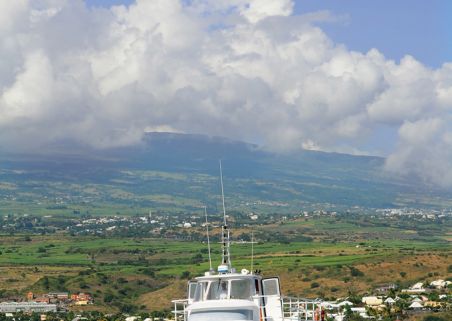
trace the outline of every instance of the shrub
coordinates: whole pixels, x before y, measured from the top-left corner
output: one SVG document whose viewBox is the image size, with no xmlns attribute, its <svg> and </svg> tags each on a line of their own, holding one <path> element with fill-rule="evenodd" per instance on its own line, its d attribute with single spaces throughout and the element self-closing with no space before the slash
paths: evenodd
<svg viewBox="0 0 452 321">
<path fill-rule="evenodd" d="M 189 271 L 183 271 L 181 274 L 181 278 L 184 279 L 189 279 L 191 274 Z"/>
<path fill-rule="evenodd" d="M 436 316 L 430 315 L 425 317 L 424 317 L 423 321 L 447 321 L 444 318 Z"/>
<path fill-rule="evenodd" d="M 350 273 L 352 277 L 359 277 L 364 276 L 364 273 L 358 269 L 354 267 L 350 267 Z"/>
</svg>

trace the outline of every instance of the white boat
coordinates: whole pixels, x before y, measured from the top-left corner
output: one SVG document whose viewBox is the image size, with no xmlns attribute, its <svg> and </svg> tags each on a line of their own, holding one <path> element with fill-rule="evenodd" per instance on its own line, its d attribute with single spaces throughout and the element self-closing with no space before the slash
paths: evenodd
<svg viewBox="0 0 452 321">
<path fill-rule="evenodd" d="M 187 298 L 182 300 L 173 300 L 174 308 L 173 312 L 176 321 L 237 321 L 241 320 L 252 321 L 288 321 L 305 320 L 322 321 L 321 301 L 287 297 L 281 294 L 279 277 L 265 278 L 259 273 L 242 269 L 239 273 L 232 266 L 230 256 L 230 232 L 226 222 L 222 176 L 221 174 L 221 184 L 223 199 L 224 224 L 222 228 L 222 261 L 215 273 L 212 268 L 203 275 L 188 282 Z"/>
</svg>

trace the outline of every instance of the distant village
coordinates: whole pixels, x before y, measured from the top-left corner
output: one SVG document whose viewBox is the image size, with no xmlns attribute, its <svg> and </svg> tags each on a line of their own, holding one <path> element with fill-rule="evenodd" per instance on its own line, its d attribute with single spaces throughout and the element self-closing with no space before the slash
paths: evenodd
<svg viewBox="0 0 452 321">
<path fill-rule="evenodd" d="M 87 293 L 73 293 L 71 294 L 67 292 L 51 292 L 43 294 L 36 294 L 32 292 L 28 292 L 24 298 L 14 298 L 17 300 L 6 302 L 0 302 L 0 313 L 10 314 L 14 313 L 23 312 L 30 313 L 35 312 L 39 313 L 52 312 L 56 312 L 58 311 L 63 312 L 67 311 L 69 306 L 84 306 L 89 304 L 93 304 L 93 297 Z"/>
<path fill-rule="evenodd" d="M 78 215 L 61 218 L 50 215 L 37 216 L 26 214 L 11 214 L 5 215 L 1 219 L 0 232 L 17 233 L 23 232 L 42 233 L 54 233 L 58 231 L 64 231 L 73 235 L 122 236 L 145 236 L 171 238 L 193 238 L 197 235 L 187 235 L 182 231 L 205 226 L 205 215 L 190 213 L 154 213 L 150 212 L 146 215 L 135 215 L 131 216 L 115 215 L 100 216 Z M 452 219 L 452 210 L 445 210 L 441 211 L 420 209 L 404 208 L 372 209 L 354 207 L 341 212 L 321 208 L 308 211 L 304 210 L 290 215 L 262 214 L 253 212 L 234 212 L 233 219 L 235 225 L 245 227 L 256 224 L 263 225 L 303 218 L 336 217 L 341 216 L 362 215 L 374 220 L 384 223 L 393 220 L 402 220 L 409 217 L 411 221 L 420 223 L 439 222 Z M 221 226 L 220 214 L 208 214 L 209 224 L 213 227 Z M 181 233 L 174 232 L 181 229 Z"/>
</svg>

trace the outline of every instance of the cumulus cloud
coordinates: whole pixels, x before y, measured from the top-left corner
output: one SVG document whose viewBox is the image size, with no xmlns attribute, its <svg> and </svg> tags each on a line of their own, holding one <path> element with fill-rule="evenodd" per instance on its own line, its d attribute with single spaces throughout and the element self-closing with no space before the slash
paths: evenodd
<svg viewBox="0 0 452 321">
<path fill-rule="evenodd" d="M 333 21 L 334 17 L 326 11 L 300 16 L 293 15 L 293 0 L 152 0 L 138 0 L 130 6 L 117 6 L 107 9 L 87 7 L 83 1 L 63 0 L 19 0 L 0 2 L 0 144 L 5 149 L 27 149 L 62 140 L 70 140 L 100 148 L 137 143 L 145 131 L 165 129 L 176 132 L 203 133 L 261 142 L 273 150 L 290 150 L 307 148 L 330 151 L 357 151 L 367 153 L 375 149 L 366 142 L 379 128 L 390 127 L 398 130 L 397 146 L 388 157 L 386 169 L 400 173 L 419 175 L 428 181 L 447 186 L 452 184 L 452 178 L 449 173 L 452 163 L 451 146 L 452 64 L 446 64 L 438 69 L 430 69 L 409 55 L 398 62 L 386 59 L 376 48 L 364 53 L 350 51 L 343 45 L 334 43 L 315 23 L 319 21 Z"/>
<path fill-rule="evenodd" d="M 402 125 L 399 130 L 400 139 L 396 151 L 387 158 L 387 168 L 392 171 L 408 175 L 413 174 L 423 178 L 428 182 L 435 182 L 442 186 L 446 187 L 450 185 L 452 181 L 451 163 L 452 157 L 452 133 L 450 130 L 451 119 L 430 118 L 428 119 L 423 119 L 413 122 L 407 122 Z"/>
</svg>

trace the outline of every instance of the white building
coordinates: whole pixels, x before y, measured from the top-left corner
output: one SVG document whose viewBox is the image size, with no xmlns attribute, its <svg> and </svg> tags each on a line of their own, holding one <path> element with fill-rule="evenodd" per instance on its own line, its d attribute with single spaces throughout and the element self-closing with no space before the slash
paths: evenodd
<svg viewBox="0 0 452 321">
<path fill-rule="evenodd" d="M 414 290 L 424 290 L 423 283 L 421 282 L 419 282 L 415 284 L 409 289 Z"/>
<path fill-rule="evenodd" d="M 56 304 L 52 304 L 32 302 L 2 302 L 0 305 L 0 312 L 3 313 L 29 312 L 56 312 L 57 308 Z"/>
<path fill-rule="evenodd" d="M 440 289 L 448 287 L 448 285 L 452 283 L 451 281 L 447 281 L 439 279 L 439 280 L 432 281 L 430 284 L 430 286 L 436 288 L 436 289 Z"/>
<path fill-rule="evenodd" d="M 414 302 L 408 307 L 411 309 L 422 309 L 423 307 L 423 305 L 419 302 Z"/>
<path fill-rule="evenodd" d="M 386 304 L 392 305 L 396 302 L 393 298 L 389 297 L 384 301 Z"/>
<path fill-rule="evenodd" d="M 377 306 L 382 304 L 383 302 L 384 301 L 380 298 L 375 296 L 369 296 L 367 297 L 363 297 L 362 300 L 363 303 L 369 306 Z"/>
<path fill-rule="evenodd" d="M 351 307 L 355 305 L 351 302 L 346 300 L 341 302 L 340 302 L 335 305 L 338 307 L 345 307 L 347 305 Z"/>
<path fill-rule="evenodd" d="M 407 293 L 420 293 L 425 292 L 425 289 L 422 282 L 419 282 L 415 284 L 408 289 L 403 289 L 402 292 Z"/>
</svg>

